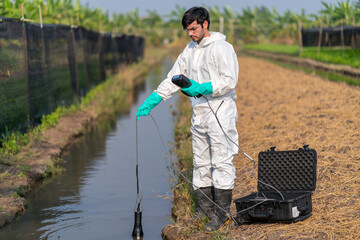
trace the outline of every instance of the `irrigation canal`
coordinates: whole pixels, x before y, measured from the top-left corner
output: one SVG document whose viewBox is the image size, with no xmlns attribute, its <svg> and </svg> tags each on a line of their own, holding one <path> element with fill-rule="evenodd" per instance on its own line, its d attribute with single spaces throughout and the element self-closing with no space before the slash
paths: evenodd
<svg viewBox="0 0 360 240">
<path fill-rule="evenodd" d="M 129 113 L 100 123 L 93 127 L 91 131 L 75 144 L 64 157 L 64 167 L 66 171 L 63 175 L 49 179 L 34 189 L 28 199 L 28 208 L 25 213 L 12 223 L 6 226 L 0 230 L 0 239 L 19 239 L 23 240 L 44 239 L 85 239 L 89 240 L 110 239 L 132 239 L 131 235 L 134 222 L 134 209 L 136 197 L 136 179 L 135 174 L 136 152 L 136 112 L 138 107 L 167 74 L 173 63 L 172 58 L 166 58 L 163 62 L 152 69 L 145 78 L 145 83 L 138 93 L 135 101 Z M 141 188 L 143 193 L 142 210 L 142 223 L 144 234 L 144 239 L 161 239 L 161 229 L 170 222 L 171 199 L 158 196 L 171 196 L 168 165 L 169 159 L 162 146 L 154 124 L 150 116 L 142 119 L 138 122 L 139 138 L 139 167 Z M 177 95 L 171 99 L 161 103 L 151 112 L 158 124 L 163 138 L 166 143 L 173 142 L 174 118 L 171 114 L 173 110 L 168 107 L 170 103 L 176 103 Z"/>
</svg>

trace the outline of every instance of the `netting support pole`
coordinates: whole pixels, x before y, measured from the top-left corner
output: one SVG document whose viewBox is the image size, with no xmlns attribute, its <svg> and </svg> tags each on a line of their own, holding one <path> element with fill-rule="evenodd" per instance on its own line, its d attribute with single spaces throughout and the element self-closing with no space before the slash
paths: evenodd
<svg viewBox="0 0 360 240">
<path fill-rule="evenodd" d="M 298 33 L 299 49 L 299 57 L 303 52 L 303 46 L 302 31 L 302 23 L 300 19 L 298 21 Z"/>
<path fill-rule="evenodd" d="M 98 42 L 99 50 L 99 83 L 105 80 L 104 71 L 105 68 L 103 58 L 103 42 L 102 44 L 103 38 L 102 40 L 103 36 L 102 22 L 100 22 L 99 25 L 99 44 Z"/>
<path fill-rule="evenodd" d="M 81 45 L 83 46 L 83 56 L 84 68 L 86 80 L 87 87 L 87 91 L 89 91 L 90 87 L 90 81 L 88 69 L 88 64 L 87 59 L 88 59 L 87 55 L 88 47 L 88 43 L 85 44 L 83 36 L 82 28 L 81 28 L 79 15 L 77 13 L 77 23 L 79 27 L 79 33 Z"/>
<path fill-rule="evenodd" d="M 72 43 L 73 47 L 74 65 L 75 76 L 76 88 L 76 94 L 79 98 L 80 97 L 79 84 L 78 70 L 76 54 L 76 46 L 75 31 L 75 27 L 73 22 L 73 18 L 71 16 L 71 25 Z"/>
<path fill-rule="evenodd" d="M 323 32 L 322 27 L 323 27 L 322 24 L 322 19 L 320 19 L 319 22 L 320 26 L 319 33 L 318 45 L 318 49 L 317 53 L 319 56 L 320 52 L 322 39 L 322 30 Z"/>
<path fill-rule="evenodd" d="M 327 31 L 325 34 L 325 39 L 324 43 L 325 41 L 325 46 L 329 46 L 328 47 L 330 46 L 329 38 L 329 34 Z M 329 15 L 327 15 L 327 27 L 330 28 Z"/>
<path fill-rule="evenodd" d="M 50 80 L 49 66 L 48 63 L 49 62 L 48 55 L 46 49 L 45 43 L 45 39 L 43 27 L 42 13 L 41 9 L 41 5 L 39 5 L 40 26 L 41 30 L 41 37 L 42 41 L 45 66 L 46 75 L 47 89 L 48 89 L 49 101 L 50 111 L 54 111 L 54 107 L 52 98 L 52 94 L 51 88 L 52 88 Z"/>
<path fill-rule="evenodd" d="M 344 57 L 344 28 L 343 23 L 344 25 L 344 21 L 345 20 L 341 19 L 341 40 L 342 54 L 343 59 Z"/>
<path fill-rule="evenodd" d="M 22 37 L 24 51 L 25 65 L 26 78 L 26 82 L 27 94 L 26 93 L 27 99 L 27 123 L 29 129 L 31 127 L 30 120 L 30 92 L 29 73 L 29 67 L 28 50 L 27 33 L 26 28 L 26 24 L 24 20 L 24 11 L 23 4 L 21 4 L 22 18 L 22 31 L 23 39 Z"/>
<path fill-rule="evenodd" d="M 355 26 L 355 16 L 353 16 L 352 24 L 353 28 L 352 29 L 351 42 L 351 46 L 352 48 L 356 48 L 356 41 L 354 28 Z"/>
</svg>

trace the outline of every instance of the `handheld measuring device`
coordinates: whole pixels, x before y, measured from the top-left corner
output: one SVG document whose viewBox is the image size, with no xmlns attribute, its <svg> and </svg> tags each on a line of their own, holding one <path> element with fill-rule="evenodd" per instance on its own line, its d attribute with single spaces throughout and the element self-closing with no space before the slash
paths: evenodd
<svg viewBox="0 0 360 240">
<path fill-rule="evenodd" d="M 191 86 L 192 85 L 190 79 L 185 76 L 186 75 L 181 74 L 179 75 L 174 75 L 172 78 L 172 83 L 173 83 L 179 87 L 182 88 L 187 88 Z M 200 94 L 196 96 L 193 97 L 197 98 L 199 98 L 203 95 Z M 182 93 L 188 96 L 190 96 L 189 95 L 182 91 Z"/>
</svg>

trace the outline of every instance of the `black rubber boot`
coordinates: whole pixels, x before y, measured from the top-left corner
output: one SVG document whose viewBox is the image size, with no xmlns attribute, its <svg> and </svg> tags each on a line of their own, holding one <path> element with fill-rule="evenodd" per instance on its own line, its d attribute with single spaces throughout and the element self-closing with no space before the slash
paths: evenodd
<svg viewBox="0 0 360 240">
<path fill-rule="evenodd" d="M 214 208 L 214 213 L 211 219 L 211 221 L 206 224 L 205 223 L 204 230 L 207 232 L 212 232 L 218 230 L 222 227 L 230 222 L 230 220 L 227 214 L 228 213 L 230 213 L 230 209 L 232 198 L 232 189 L 228 190 L 216 189 L 215 187 L 214 192 L 214 197 L 215 203 L 223 209 L 226 211 L 221 210 L 220 208 L 215 205 Z"/>
<path fill-rule="evenodd" d="M 211 187 L 204 187 L 206 188 L 202 188 L 195 190 L 194 189 L 195 194 L 196 204 L 196 211 L 192 219 L 190 219 L 190 222 L 203 219 L 205 217 L 206 217 L 210 218 L 213 214 L 214 210 L 214 206 L 213 202 L 208 199 L 214 200 L 213 199 L 213 188 Z"/>
</svg>

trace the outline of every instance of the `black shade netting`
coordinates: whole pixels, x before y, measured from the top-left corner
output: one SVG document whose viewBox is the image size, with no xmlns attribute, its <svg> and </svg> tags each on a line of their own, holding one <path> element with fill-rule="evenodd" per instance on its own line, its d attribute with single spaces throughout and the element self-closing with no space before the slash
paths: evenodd
<svg viewBox="0 0 360 240">
<path fill-rule="evenodd" d="M 105 33 L 103 34 L 80 27 L 72 28 L 68 26 L 51 24 L 45 24 L 42 28 L 39 24 L 22 22 L 17 19 L 0 18 L 0 135 L 7 131 L 19 131 L 23 132 L 29 127 L 41 123 L 42 115 L 50 113 L 59 106 L 67 106 L 79 100 L 79 97 L 85 96 L 90 89 L 105 80 L 107 72 L 116 73 L 121 64 L 129 64 L 143 58 L 144 40 L 140 37 Z"/>
<path fill-rule="evenodd" d="M 343 36 L 343 40 L 344 46 L 349 46 L 355 48 L 360 48 L 360 27 L 348 26 L 344 26 L 343 28 L 339 27 L 320 28 L 316 28 L 302 29 L 302 36 L 303 46 L 318 46 L 319 42 L 320 33 L 320 29 L 322 33 L 321 36 L 321 46 L 326 46 L 331 47 L 338 46 L 342 46 L 342 34 Z"/>
</svg>

